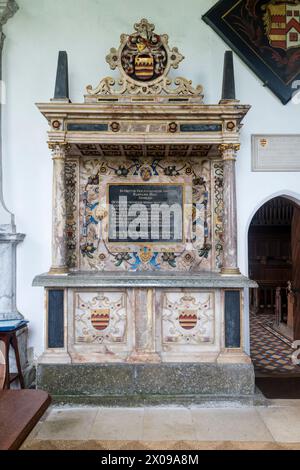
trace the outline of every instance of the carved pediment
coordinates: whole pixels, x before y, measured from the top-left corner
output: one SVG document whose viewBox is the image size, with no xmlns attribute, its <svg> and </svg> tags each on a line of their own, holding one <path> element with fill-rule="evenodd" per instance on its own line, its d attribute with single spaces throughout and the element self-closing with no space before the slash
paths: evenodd
<svg viewBox="0 0 300 470">
<path fill-rule="evenodd" d="M 117 80 L 111 77 L 106 77 L 100 81 L 99 85 L 94 89 L 90 84 L 87 88 L 89 102 L 92 96 L 96 97 L 111 95 L 123 96 L 128 95 L 157 95 L 186 96 L 196 98 L 202 102 L 203 96 L 203 87 L 200 85 L 194 88 L 191 81 L 179 76 L 174 81 L 169 77 L 169 73 L 172 68 L 177 69 L 179 64 L 184 58 L 176 47 L 170 48 L 168 42 L 168 35 L 164 34 L 160 35 L 154 32 L 155 28 L 154 24 L 149 23 L 147 19 L 142 19 L 139 23 L 135 23 L 134 28 L 135 32 L 129 35 L 122 34 L 119 49 L 112 48 L 106 59 L 112 70 L 118 69 L 120 76 Z"/>
</svg>

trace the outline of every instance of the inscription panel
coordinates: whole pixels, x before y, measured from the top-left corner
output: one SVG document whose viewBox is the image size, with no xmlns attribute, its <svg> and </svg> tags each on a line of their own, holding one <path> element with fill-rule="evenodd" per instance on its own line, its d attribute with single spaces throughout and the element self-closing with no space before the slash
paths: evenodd
<svg viewBox="0 0 300 470">
<path fill-rule="evenodd" d="M 182 184 L 109 184 L 108 189 L 109 213 L 109 242 L 121 242 L 164 243 L 169 242 L 182 243 L 183 231 L 183 209 L 184 189 Z"/>
</svg>

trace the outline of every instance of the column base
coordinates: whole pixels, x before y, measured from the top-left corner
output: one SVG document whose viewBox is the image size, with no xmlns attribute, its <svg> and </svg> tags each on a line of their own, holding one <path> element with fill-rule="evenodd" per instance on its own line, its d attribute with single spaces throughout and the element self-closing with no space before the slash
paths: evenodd
<svg viewBox="0 0 300 470">
<path fill-rule="evenodd" d="M 52 364 L 56 365 L 57 364 L 71 364 L 72 362 L 71 358 L 68 352 L 66 351 L 61 351 L 55 350 L 57 351 L 47 351 L 42 354 L 38 359 L 38 364 Z"/>
<path fill-rule="evenodd" d="M 64 266 L 60 267 L 51 267 L 48 274 L 51 275 L 67 275 L 69 272 L 69 270 L 67 266 Z"/>
<path fill-rule="evenodd" d="M 241 275 L 241 273 L 239 269 L 240 268 L 227 268 L 225 267 L 221 269 L 221 274 L 224 275 Z"/>
<path fill-rule="evenodd" d="M 251 358 L 244 352 L 240 351 L 233 351 L 227 350 L 229 351 L 224 351 L 220 353 L 217 359 L 217 363 L 220 364 L 252 364 Z"/>
</svg>

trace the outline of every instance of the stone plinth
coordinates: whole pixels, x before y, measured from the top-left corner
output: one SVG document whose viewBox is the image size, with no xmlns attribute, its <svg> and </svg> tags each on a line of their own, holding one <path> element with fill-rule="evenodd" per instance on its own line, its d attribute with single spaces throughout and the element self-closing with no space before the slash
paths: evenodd
<svg viewBox="0 0 300 470">
<path fill-rule="evenodd" d="M 120 405 L 125 404 L 132 406 L 139 404 L 154 403 L 159 404 L 180 402 L 187 399 L 192 403 L 200 399 L 208 399 L 214 397 L 220 399 L 252 398 L 254 394 L 254 372 L 252 364 L 201 364 L 182 364 L 116 364 L 56 365 L 43 364 L 38 366 L 37 383 L 39 389 L 47 390 L 57 401 L 72 403 L 84 403 Z"/>
</svg>

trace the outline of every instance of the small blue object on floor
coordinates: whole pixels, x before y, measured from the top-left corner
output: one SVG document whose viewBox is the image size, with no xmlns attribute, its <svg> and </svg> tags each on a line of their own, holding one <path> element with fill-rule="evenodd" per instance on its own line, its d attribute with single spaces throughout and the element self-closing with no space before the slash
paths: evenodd
<svg viewBox="0 0 300 470">
<path fill-rule="evenodd" d="M 29 322 L 25 320 L 4 320 L 0 321 L 0 332 L 6 332 L 13 331 L 27 325 Z"/>
</svg>

